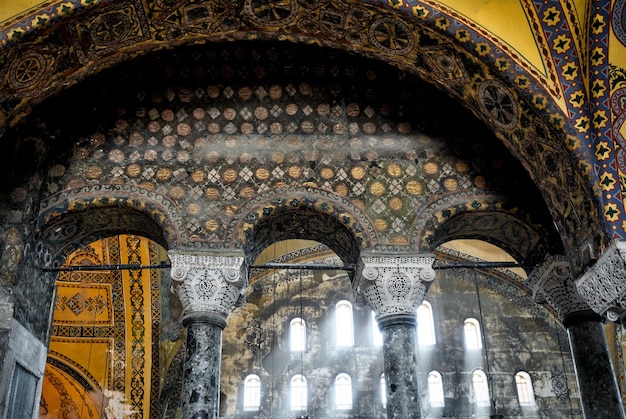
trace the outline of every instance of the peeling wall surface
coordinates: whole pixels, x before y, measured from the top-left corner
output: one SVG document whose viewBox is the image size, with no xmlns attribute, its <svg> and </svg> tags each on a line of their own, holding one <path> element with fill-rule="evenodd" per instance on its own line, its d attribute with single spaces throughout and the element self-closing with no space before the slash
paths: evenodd
<svg viewBox="0 0 626 419">
<path fill-rule="evenodd" d="M 348 275 L 326 280 L 338 272 L 319 273 L 291 271 L 282 271 L 269 274 L 249 287 L 247 304 L 232 315 L 224 332 L 223 343 L 221 416 L 227 418 L 254 417 L 290 418 L 302 413 L 290 409 L 289 382 L 294 375 L 302 373 L 307 379 L 309 394 L 308 414 L 315 418 L 386 418 L 381 398 L 380 378 L 383 371 L 382 347 L 374 344 L 371 310 L 354 305 L 354 347 L 338 347 L 336 343 L 335 304 L 341 300 L 352 298 Z M 566 334 L 551 313 L 533 303 L 522 289 L 512 284 L 505 288 L 497 286 L 494 279 L 482 273 L 461 269 L 439 274 L 425 298 L 433 308 L 436 341 L 435 345 L 419 345 L 420 382 L 424 417 L 444 417 L 467 418 L 486 414 L 486 410 L 476 406 L 471 377 L 474 370 L 480 368 L 493 374 L 491 386 L 498 409 L 508 417 L 582 418 L 577 387 Z M 260 412 L 243 412 L 243 380 L 249 374 L 257 374 L 262 380 Z M 342 372 L 353 378 L 353 408 L 347 412 L 335 409 L 334 380 Z M 307 344 L 304 353 L 290 351 L 288 330 L 291 319 L 300 316 L 307 321 Z M 528 371 L 532 379 L 536 405 L 520 407 L 514 378 L 518 371 Z M 486 339 L 481 350 L 468 350 L 464 342 L 463 321 L 468 318 L 478 319 Z M 429 405 L 427 375 L 434 370 L 441 374 L 445 393 L 445 407 L 433 407 Z"/>
</svg>

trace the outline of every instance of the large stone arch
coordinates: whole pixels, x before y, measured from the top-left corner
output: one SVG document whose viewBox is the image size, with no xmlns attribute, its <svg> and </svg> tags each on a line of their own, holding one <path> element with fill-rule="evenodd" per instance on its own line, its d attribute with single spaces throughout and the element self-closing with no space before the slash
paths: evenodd
<svg viewBox="0 0 626 419">
<path fill-rule="evenodd" d="M 352 203 L 329 192 L 311 187 L 285 187 L 261 195 L 247 203 L 234 217 L 229 227 L 227 243 L 234 248 L 244 248 L 249 263 L 253 262 L 262 250 L 268 246 L 279 241 L 291 239 L 308 239 L 318 241 L 328 246 L 347 264 L 356 265 L 361 250 L 374 248 L 376 244 L 376 233 L 369 219 Z"/>
<path fill-rule="evenodd" d="M 533 215 L 525 212 L 515 200 L 493 194 L 476 193 L 459 196 L 452 195 L 443 198 L 422 209 L 412 232 L 411 244 L 421 251 L 432 251 L 445 242 L 457 239 L 476 239 L 483 240 L 502 248 L 510 254 L 520 263 L 526 265 L 529 269 L 543 260 L 546 254 L 558 254 L 563 251 L 562 244 L 553 232 L 546 229 Z"/>
<path fill-rule="evenodd" d="M 494 64 L 454 38 L 449 23 L 443 25 L 439 18 L 421 6 L 413 8 L 400 3 L 390 9 L 375 5 L 333 3 L 324 8 L 318 5 L 290 2 L 274 17 L 257 12 L 252 1 L 247 1 L 242 12 L 236 4 L 214 10 L 208 5 L 200 3 L 191 8 L 177 4 L 149 10 L 150 16 L 136 4 L 113 3 L 77 14 L 37 33 L 44 41 L 34 48 L 26 38 L 7 51 L 9 73 L 27 58 L 42 71 L 33 77 L 32 83 L 9 86 L 11 101 L 15 105 L 5 117 L 9 124 L 16 123 L 31 105 L 42 101 L 49 95 L 107 67 L 158 48 L 168 48 L 190 43 L 243 39 L 283 40 L 317 44 L 356 52 L 362 55 L 387 61 L 396 66 L 418 74 L 458 100 L 489 125 L 497 136 L 522 163 L 539 186 L 562 235 L 566 250 L 577 271 L 590 261 L 576 250 L 587 242 L 600 249 L 606 240 L 597 196 L 590 185 L 594 183 L 588 170 L 586 151 L 571 153 L 566 144 L 577 144 L 577 135 L 572 127 L 562 123 L 566 118 L 545 92 L 531 92 L 523 89 L 520 80 L 532 80 L 535 75 L 512 62 L 496 63 L 502 68 L 515 68 L 517 84 L 494 70 Z M 117 34 L 115 42 L 98 38 L 96 28 L 108 19 L 123 23 L 124 33 Z M 538 143 L 537 125 L 543 125 L 541 143 L 544 152 L 539 159 L 530 154 L 528 144 Z M 76 52 L 75 65 L 63 69 L 53 55 L 70 59 L 71 50 Z M 53 36 L 53 30 L 65 31 L 73 44 L 67 45 L 58 37 Z M 564 183 L 570 187 L 565 200 L 561 190 Z M 583 213 L 575 213 L 575 208 L 584 208 Z M 583 170 L 575 167 L 579 162 Z"/>
<path fill-rule="evenodd" d="M 94 187 L 85 187 L 53 196 L 42 203 L 37 227 L 40 240 L 48 246 L 56 256 L 62 259 L 74 250 L 93 241 L 106 237 L 124 233 L 141 235 L 154 241 L 167 249 L 179 247 L 186 238 L 184 231 L 181 231 L 179 217 L 176 209 L 168 199 L 152 192 L 131 186 L 98 185 Z"/>
</svg>

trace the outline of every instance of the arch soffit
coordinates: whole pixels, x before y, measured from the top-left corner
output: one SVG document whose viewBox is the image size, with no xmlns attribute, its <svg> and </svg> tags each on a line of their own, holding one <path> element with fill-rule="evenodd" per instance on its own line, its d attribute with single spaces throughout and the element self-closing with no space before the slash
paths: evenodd
<svg viewBox="0 0 626 419">
<path fill-rule="evenodd" d="M 60 353 L 51 350 L 47 358 L 47 364 L 57 368 L 65 373 L 72 378 L 84 388 L 85 390 L 90 392 L 102 390 L 100 385 L 90 372 L 78 363 Z"/>
<path fill-rule="evenodd" d="M 541 88 L 539 83 L 529 83 L 533 75 L 505 57 L 486 56 L 477 57 L 469 45 L 463 46 L 454 38 L 457 30 L 448 25 L 441 26 L 436 17 L 421 6 L 408 17 L 400 10 L 368 5 L 334 3 L 322 11 L 310 10 L 291 1 L 294 10 L 285 10 L 282 20 L 256 15 L 248 1 L 243 13 L 225 8 L 219 13 L 201 14 L 202 10 L 209 11 L 209 5 L 197 4 L 198 22 L 183 19 L 176 23 L 168 19 L 191 13 L 177 5 L 154 12 L 156 17 L 149 19 L 138 0 L 111 4 L 55 20 L 56 24 L 40 33 L 44 41 L 35 45 L 25 39 L 3 49 L 10 63 L 4 78 L 13 112 L 0 117 L 0 124 L 14 124 L 36 103 L 91 74 L 152 50 L 196 42 L 243 39 L 274 39 L 316 43 L 357 52 L 365 56 L 383 60 L 404 69 L 415 72 L 465 104 L 476 116 L 485 121 L 527 169 L 541 187 L 567 247 L 573 249 L 591 241 L 598 246 L 603 239 L 604 229 L 600 231 L 590 228 L 605 224 L 600 217 L 595 189 L 590 189 L 592 172 L 574 169 L 571 150 L 583 169 L 589 167 L 588 156 L 573 146 L 568 151 L 566 144 L 580 144 L 576 133 L 548 92 L 524 90 Z M 118 19 L 126 29 L 112 42 L 97 38 L 96 28 L 107 19 Z M 39 54 L 29 59 L 38 71 L 28 83 L 18 83 L 10 73 L 30 54 Z M 507 67 L 515 77 L 494 73 L 495 61 L 507 60 Z M 542 153 L 553 151 L 549 162 L 531 153 L 535 151 Z M 564 204 L 560 192 L 565 184 L 569 185 L 568 198 Z M 79 64 L 62 69 L 59 59 Z M 542 124 L 545 135 L 539 140 L 535 127 Z M 69 41 L 55 34 L 55 30 L 67 32 Z M 591 209 L 583 213 L 572 213 L 571 208 Z M 347 31 L 350 25 L 357 25 L 358 31 Z M 534 150 L 536 141 L 541 141 L 541 150 Z M 574 265 L 581 266 L 588 262 L 579 260 Z"/>
<path fill-rule="evenodd" d="M 212 6 L 201 1 L 192 9 L 179 4 L 157 8 L 146 6 L 150 17 L 142 11 L 141 0 L 131 0 L 87 6 L 81 1 L 70 1 L 65 5 L 68 9 L 52 7 L 47 11 L 36 10 L 31 16 L 21 16 L 9 23 L 0 33 L 0 52 L 16 67 L 25 68 L 24 54 L 35 49 L 32 43 L 43 44 L 28 35 L 38 35 L 44 40 L 41 55 L 51 55 L 54 48 L 46 49 L 45 43 L 64 42 L 52 36 L 56 33 L 66 31 L 75 45 L 57 44 L 57 54 L 71 54 L 71 49 L 77 48 L 76 67 L 60 68 L 54 57 L 32 58 L 32 76 L 19 82 L 15 77 L 17 69 L 6 77 L 7 89 L 16 107 L 14 114 L 8 113 L 0 124 L 15 123 L 29 111 L 28 105 L 39 102 L 90 75 L 147 52 L 191 43 L 246 39 L 285 40 L 318 44 L 358 52 L 363 55 L 391 63 L 406 70 L 415 71 L 455 97 L 478 97 L 480 89 L 489 90 L 489 86 L 480 86 L 469 79 L 464 63 L 480 67 L 482 81 L 489 81 L 493 87 L 498 79 L 506 80 L 513 88 L 531 100 L 532 108 L 540 113 L 549 112 L 558 129 L 562 129 L 565 116 L 547 90 L 541 88 L 541 83 L 530 83 L 531 79 L 541 81 L 538 73 L 521 68 L 506 52 L 489 45 L 491 41 L 477 35 L 475 30 L 451 16 L 441 17 L 426 5 L 409 6 L 400 3 L 390 10 L 383 5 L 335 3 L 326 10 L 313 10 L 289 1 L 292 10 L 283 10 L 284 19 L 278 19 L 255 15 L 250 0 L 246 1 L 243 13 L 225 6 L 220 13 L 211 13 Z M 520 122 L 493 111 L 473 102 L 474 111 L 497 128 Z M 117 21 L 123 32 L 108 34 L 107 39 L 99 39 L 96 34 L 98 28 Z M 459 45 L 457 31 L 465 31 L 467 45 Z M 489 70 L 497 66 L 511 71 L 496 73 Z M 356 29 L 348 32 L 344 27 L 348 22 Z M 489 51 L 478 58 L 474 50 Z M 518 110 L 511 108 L 508 112 L 517 117 Z M 542 89 L 525 93 L 524 89 Z M 482 39 L 480 43 L 469 34 Z M 85 31 L 82 40 L 79 30 Z"/>
<path fill-rule="evenodd" d="M 53 196 L 42 202 L 38 220 L 37 230 L 39 237 L 54 249 L 53 253 L 57 254 L 61 251 L 67 253 L 76 250 L 67 246 L 75 246 L 116 234 L 125 233 L 138 234 L 153 240 L 166 248 L 176 248 L 189 241 L 182 227 L 182 217 L 169 199 L 150 191 L 135 186 L 117 185 L 100 185 L 93 187 L 89 186 L 78 189 L 65 191 Z"/>
<path fill-rule="evenodd" d="M 562 244 L 545 229 L 533 221 L 529 215 L 524 213 L 517 207 L 506 201 L 493 196 L 480 194 L 460 200 L 452 197 L 444 202 L 437 202 L 424 209 L 416 220 L 415 225 L 421 227 L 414 229 L 411 235 L 411 243 L 421 252 L 433 251 L 440 245 L 450 240 L 466 238 L 474 238 L 484 240 L 504 249 L 519 261 L 532 263 L 537 258 L 541 259 L 548 252 L 562 252 Z"/>
<path fill-rule="evenodd" d="M 311 187 L 284 187 L 261 194 L 240 208 L 234 215 L 228 227 L 226 242 L 230 248 L 245 248 L 249 262 L 253 262 L 260 252 L 269 245 L 285 239 L 302 238 L 317 240 L 331 248 L 346 263 L 356 263 L 361 250 L 376 248 L 377 241 L 375 228 L 366 215 L 357 207 L 349 201 L 333 193 Z M 312 229 L 312 223 L 316 224 L 317 228 Z M 315 237 L 310 236 L 313 232 Z"/>
</svg>

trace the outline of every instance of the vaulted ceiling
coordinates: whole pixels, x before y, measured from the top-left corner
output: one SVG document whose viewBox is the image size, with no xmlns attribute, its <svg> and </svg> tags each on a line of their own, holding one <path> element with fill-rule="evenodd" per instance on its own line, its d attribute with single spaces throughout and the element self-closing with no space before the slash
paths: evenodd
<svg viewBox="0 0 626 419">
<path fill-rule="evenodd" d="M 626 83 L 625 35 L 622 2 L 594 2 L 590 0 L 565 0 L 545 3 L 528 0 L 454 0 L 333 2 L 283 0 L 274 2 L 255 0 L 231 1 L 118 0 L 100 1 L 75 0 L 38 2 L 22 0 L 0 6 L 0 45 L 4 64 L 0 69 L 0 133 L 18 124 L 37 104 L 98 72 L 154 50 L 194 43 L 261 39 L 313 43 L 342 49 L 379 59 L 418 75 L 459 101 L 487 124 L 529 171 L 548 204 L 567 249 L 585 249 L 585 255 L 569 253 L 575 267 L 581 270 L 609 239 L 626 237 L 626 220 L 622 195 L 622 136 L 622 83 Z M 537 143 L 550 159 L 536 161 Z M 562 195 L 567 187 L 577 192 Z"/>
</svg>

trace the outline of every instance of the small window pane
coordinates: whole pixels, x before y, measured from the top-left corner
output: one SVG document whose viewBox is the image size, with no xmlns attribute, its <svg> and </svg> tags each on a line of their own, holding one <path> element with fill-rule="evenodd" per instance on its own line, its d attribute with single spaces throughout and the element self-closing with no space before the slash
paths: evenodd
<svg viewBox="0 0 626 419">
<path fill-rule="evenodd" d="M 300 352 L 305 350 L 306 346 L 306 325 L 304 320 L 300 318 L 293 318 L 290 323 L 290 350 L 293 352 Z"/>
<path fill-rule="evenodd" d="M 443 387 L 442 377 L 440 373 L 436 371 L 431 371 L 428 376 L 428 392 L 430 404 L 433 407 L 442 407 L 445 405 L 445 401 Z"/>
<path fill-rule="evenodd" d="M 258 411 L 260 406 L 261 386 L 260 378 L 256 374 L 251 374 L 246 377 L 244 383 L 244 411 Z"/>
<path fill-rule="evenodd" d="M 473 373 L 472 378 L 474 394 L 475 401 L 478 406 L 489 406 L 490 402 L 489 389 L 486 374 L 481 370 L 475 370 Z"/>
<path fill-rule="evenodd" d="M 351 378 L 346 374 L 339 374 L 335 380 L 335 388 L 336 410 L 347 410 L 352 409 L 352 393 Z"/>
<path fill-rule="evenodd" d="M 515 375 L 516 386 L 517 388 L 518 399 L 521 406 L 525 406 L 534 405 L 535 402 L 533 388 L 531 378 L 527 372 L 521 371 Z"/>
<path fill-rule="evenodd" d="M 345 300 L 339 301 L 336 306 L 336 338 L 337 346 L 353 346 L 354 341 L 353 326 L 352 307 L 351 303 Z"/>
<path fill-rule="evenodd" d="M 386 382 L 385 378 L 383 374 L 385 373 L 381 374 L 380 382 L 380 386 L 381 398 L 383 408 L 386 408 L 387 400 Z"/>
<path fill-rule="evenodd" d="M 418 331 L 418 343 L 420 346 L 429 345 L 435 345 L 436 343 L 434 324 L 432 309 L 431 305 L 427 302 L 423 302 L 420 306 L 417 311 Z"/>
<path fill-rule="evenodd" d="M 307 385 L 306 378 L 301 375 L 295 375 L 291 380 L 290 393 L 291 391 L 291 409 L 296 410 L 305 411 L 307 408 Z"/>
<path fill-rule="evenodd" d="M 478 349 L 482 348 L 482 340 L 481 335 L 480 326 L 477 320 L 472 318 L 467 318 L 464 323 L 464 328 L 465 344 L 467 349 Z"/>
<path fill-rule="evenodd" d="M 377 321 L 375 317 L 375 312 L 371 311 L 371 318 L 372 332 L 373 342 L 374 346 L 382 346 L 383 342 L 382 334 L 379 328 Z"/>
</svg>

